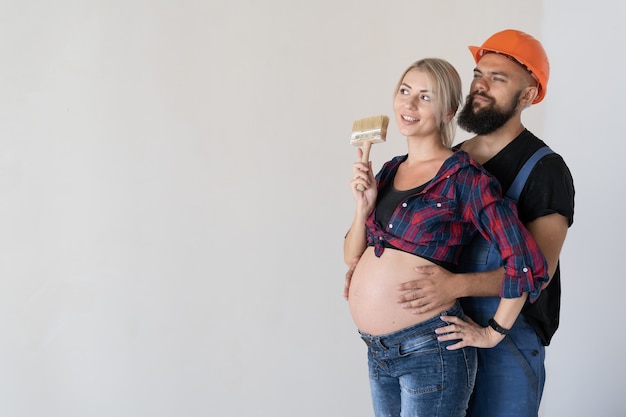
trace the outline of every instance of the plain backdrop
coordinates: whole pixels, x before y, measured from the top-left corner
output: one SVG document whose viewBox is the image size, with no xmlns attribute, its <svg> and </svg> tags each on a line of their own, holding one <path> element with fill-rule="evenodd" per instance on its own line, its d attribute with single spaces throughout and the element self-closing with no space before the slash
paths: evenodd
<svg viewBox="0 0 626 417">
<path fill-rule="evenodd" d="M 402 71 L 414 60 L 433 55 L 449 60 L 461 73 L 467 93 L 474 66 L 467 45 L 480 45 L 491 33 L 508 28 L 522 29 L 541 40 L 550 57 L 552 71 L 546 100 L 524 112 L 524 124 L 566 159 L 576 182 L 576 214 L 561 256 L 563 287 L 562 325 L 547 352 L 548 377 L 541 416 L 626 417 L 620 298 L 626 291 L 623 274 L 624 184 L 620 162 L 626 150 L 623 142 L 625 3 L 609 1 L 392 0 L 330 1 L 105 0 L 73 1 L 0 0 L 0 415 L 9 417 L 214 416 L 371 416 L 365 346 L 359 338 L 342 295 L 344 272 L 341 241 L 352 219 L 353 203 L 348 184 L 357 150 L 348 143 L 353 119 L 390 112 L 393 89 Z M 374 166 L 406 150 L 406 143 L 392 125 L 386 142 L 371 149 Z M 469 136 L 459 130 L 457 141 Z"/>
</svg>

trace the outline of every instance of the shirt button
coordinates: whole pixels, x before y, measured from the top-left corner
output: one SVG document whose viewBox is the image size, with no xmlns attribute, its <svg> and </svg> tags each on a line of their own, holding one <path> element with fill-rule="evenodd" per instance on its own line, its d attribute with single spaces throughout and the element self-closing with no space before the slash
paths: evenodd
<svg viewBox="0 0 626 417">
<path fill-rule="evenodd" d="M 436 206 L 439 208 L 441 208 L 442 204 L 441 203 L 437 203 Z"/>
<path fill-rule="evenodd" d="M 406 208 L 408 206 L 406 202 L 404 203 L 402 203 L 402 207 Z"/>
<path fill-rule="evenodd" d="M 381 237 L 380 235 L 378 239 L 382 241 L 383 239 L 382 235 Z"/>
<path fill-rule="evenodd" d="M 389 224 L 389 226 L 388 226 L 390 229 L 393 228 L 393 224 Z"/>
<path fill-rule="evenodd" d="M 528 268 L 526 267 L 524 267 L 523 270 L 524 273 L 528 272 Z"/>
</svg>

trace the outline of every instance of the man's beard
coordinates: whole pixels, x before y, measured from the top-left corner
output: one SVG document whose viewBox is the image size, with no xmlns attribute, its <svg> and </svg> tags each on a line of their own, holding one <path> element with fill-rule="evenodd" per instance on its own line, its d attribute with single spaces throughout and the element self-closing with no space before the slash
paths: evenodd
<svg viewBox="0 0 626 417">
<path fill-rule="evenodd" d="M 493 132 L 503 126 L 506 122 L 512 118 L 515 113 L 520 96 L 522 92 L 518 91 L 515 95 L 507 107 L 503 110 L 496 108 L 493 99 L 489 107 L 474 111 L 473 106 L 473 99 L 477 94 L 490 99 L 491 98 L 479 92 L 468 95 L 466 102 L 457 119 L 459 125 L 463 130 L 480 135 L 485 135 Z"/>
</svg>

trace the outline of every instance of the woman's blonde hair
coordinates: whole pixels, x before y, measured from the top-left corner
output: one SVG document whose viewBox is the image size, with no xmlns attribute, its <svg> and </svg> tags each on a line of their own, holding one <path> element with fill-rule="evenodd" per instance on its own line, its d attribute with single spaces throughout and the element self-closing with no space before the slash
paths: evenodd
<svg viewBox="0 0 626 417">
<path fill-rule="evenodd" d="M 456 123 L 453 118 L 462 102 L 462 86 L 460 76 L 454 67 L 448 62 L 439 58 L 426 58 L 415 62 L 408 67 L 402 75 L 395 90 L 394 97 L 398 92 L 405 76 L 411 70 L 416 69 L 425 73 L 429 78 L 431 85 L 430 87 L 434 95 L 434 104 L 433 109 L 440 131 L 443 145 L 449 148 L 453 145 L 456 128 Z"/>
</svg>

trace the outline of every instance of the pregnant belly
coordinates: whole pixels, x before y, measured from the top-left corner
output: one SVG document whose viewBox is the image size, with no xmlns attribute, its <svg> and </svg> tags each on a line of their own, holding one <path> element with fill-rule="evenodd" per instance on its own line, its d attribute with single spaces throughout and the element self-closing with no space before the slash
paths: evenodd
<svg viewBox="0 0 626 417">
<path fill-rule="evenodd" d="M 413 314 L 411 310 L 404 309 L 397 301 L 401 293 L 396 289 L 399 284 L 416 279 L 415 266 L 434 265 L 430 261 L 408 253 L 386 248 L 380 258 L 375 257 L 373 247 L 368 247 L 362 256 L 353 274 L 349 291 L 349 302 L 351 314 L 356 325 L 360 331 L 374 335 L 381 335 L 397 331 L 433 317 L 450 306 L 443 306 L 441 310 L 433 311 L 418 315 Z"/>
</svg>

